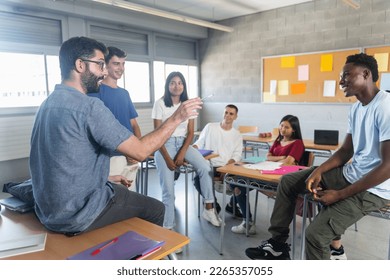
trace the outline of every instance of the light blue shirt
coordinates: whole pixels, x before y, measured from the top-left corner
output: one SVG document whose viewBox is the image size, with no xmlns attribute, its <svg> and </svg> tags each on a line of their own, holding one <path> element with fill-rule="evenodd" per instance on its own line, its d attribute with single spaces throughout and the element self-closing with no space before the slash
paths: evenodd
<svg viewBox="0 0 390 280">
<path fill-rule="evenodd" d="M 365 176 L 369 172 L 381 163 L 380 146 L 380 142 L 390 140 L 390 94 L 380 90 L 370 103 L 365 106 L 360 102 L 356 102 L 352 107 L 349 114 L 348 123 L 348 128 L 347 133 L 351 134 L 353 143 L 354 153 L 351 163 L 346 165 L 343 170 L 344 177 L 351 183 L 353 183 Z M 389 179 L 376 186 L 372 186 L 368 191 L 381 197 L 390 200 L 390 179 Z"/>
<path fill-rule="evenodd" d="M 107 183 L 109 171 L 109 154 L 116 149 L 118 145 L 130 137 L 132 133 L 120 124 L 106 106 L 98 98 L 91 98 L 71 87 L 63 85 L 56 85 L 54 92 L 43 102 L 37 114 L 31 137 L 30 169 L 33 185 L 33 194 L 36 202 L 35 211 L 40 221 L 50 230 L 61 232 L 77 232 L 85 230 L 100 214 L 114 195 L 112 187 Z"/>
</svg>

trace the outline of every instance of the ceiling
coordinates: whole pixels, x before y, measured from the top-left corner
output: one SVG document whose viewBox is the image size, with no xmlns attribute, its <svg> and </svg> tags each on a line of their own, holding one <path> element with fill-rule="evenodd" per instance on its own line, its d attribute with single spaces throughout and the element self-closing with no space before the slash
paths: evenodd
<svg viewBox="0 0 390 280">
<path fill-rule="evenodd" d="M 288 6 L 301 3 L 315 1 L 313 0 L 125 0 L 125 1 L 134 3 L 178 14 L 212 22 L 235 17 L 252 14 L 260 12 Z"/>
</svg>

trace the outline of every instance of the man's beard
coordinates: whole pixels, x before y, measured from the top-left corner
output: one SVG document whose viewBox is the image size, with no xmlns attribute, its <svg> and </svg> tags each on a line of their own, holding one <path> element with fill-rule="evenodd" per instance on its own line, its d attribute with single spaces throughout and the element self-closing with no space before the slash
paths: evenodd
<svg viewBox="0 0 390 280">
<path fill-rule="evenodd" d="M 95 75 L 87 68 L 84 74 L 82 75 L 81 80 L 83 89 L 85 90 L 87 94 L 90 93 L 95 93 L 99 92 L 100 85 L 99 81 L 104 79 L 104 76 L 99 77 Z"/>
</svg>

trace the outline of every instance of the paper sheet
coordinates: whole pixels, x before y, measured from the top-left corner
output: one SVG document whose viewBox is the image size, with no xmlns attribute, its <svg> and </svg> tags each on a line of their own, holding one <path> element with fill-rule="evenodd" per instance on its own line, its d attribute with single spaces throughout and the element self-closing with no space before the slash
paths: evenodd
<svg viewBox="0 0 390 280">
<path fill-rule="evenodd" d="M 242 166 L 245 168 L 257 170 L 274 170 L 280 167 L 282 163 L 278 162 L 265 161 L 254 164 L 246 164 Z"/>
</svg>

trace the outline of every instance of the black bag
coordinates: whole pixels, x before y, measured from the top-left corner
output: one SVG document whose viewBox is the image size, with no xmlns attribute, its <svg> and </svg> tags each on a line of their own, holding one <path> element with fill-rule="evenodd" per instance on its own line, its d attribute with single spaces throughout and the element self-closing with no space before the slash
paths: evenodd
<svg viewBox="0 0 390 280">
<path fill-rule="evenodd" d="M 32 180 L 30 179 L 23 182 L 15 183 L 11 182 L 4 184 L 3 188 L 3 192 L 9 193 L 15 197 L 26 203 L 27 203 L 32 206 L 34 206 L 35 202 L 33 195 L 32 186 Z"/>
</svg>

